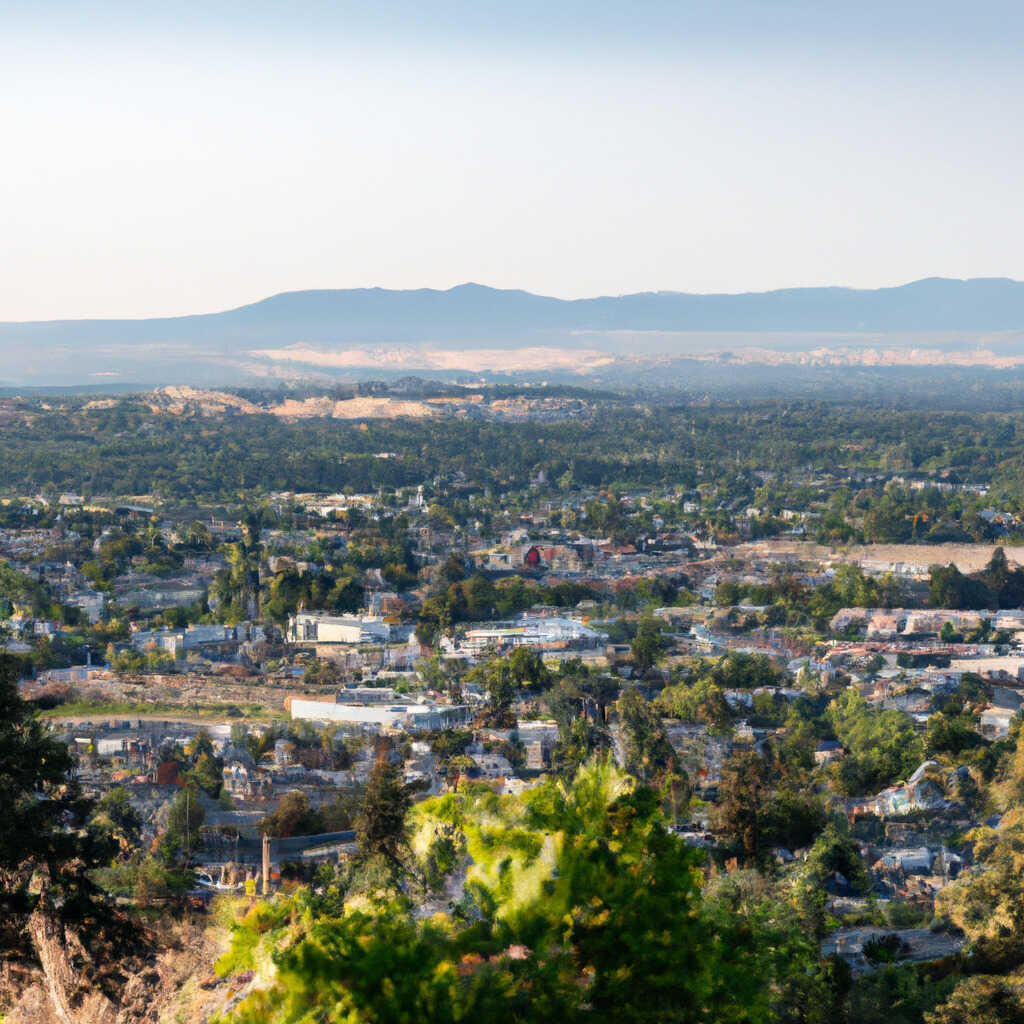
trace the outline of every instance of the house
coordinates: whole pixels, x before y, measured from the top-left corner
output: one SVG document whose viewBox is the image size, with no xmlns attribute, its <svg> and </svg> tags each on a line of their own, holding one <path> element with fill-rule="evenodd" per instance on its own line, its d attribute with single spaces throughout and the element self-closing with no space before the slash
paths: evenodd
<svg viewBox="0 0 1024 1024">
<path fill-rule="evenodd" d="M 842 608 L 832 618 L 829 623 L 831 631 L 835 633 L 844 632 L 848 629 L 855 623 L 865 623 L 866 619 L 866 610 L 861 608 Z"/>
<path fill-rule="evenodd" d="M 505 756 L 498 754 L 485 752 L 477 754 L 469 754 L 481 775 L 487 779 L 507 778 L 515 775 L 514 770 L 511 764 Z"/>
<path fill-rule="evenodd" d="M 981 711 L 978 731 L 986 738 L 995 740 L 1007 737 L 1012 721 L 1020 712 L 1016 709 L 1005 707 L 990 706 Z"/>
<path fill-rule="evenodd" d="M 211 655 L 233 653 L 239 645 L 240 635 L 246 632 L 245 628 L 214 624 L 216 625 L 193 625 L 184 630 L 173 631 L 168 629 L 153 631 L 135 631 L 131 638 L 131 646 L 138 651 L 162 650 L 179 659 L 188 651 L 201 651 Z"/>
<path fill-rule="evenodd" d="M 544 549 L 540 552 L 542 564 L 556 571 L 577 572 L 583 571 L 588 565 L 593 564 L 595 557 L 595 546 L 591 543 L 558 544 Z"/>
<path fill-rule="evenodd" d="M 519 796 L 535 784 L 528 781 L 513 777 L 504 777 L 497 785 L 496 790 L 499 795 L 514 795 Z"/>
<path fill-rule="evenodd" d="M 901 870 L 906 874 L 930 874 L 933 860 L 932 854 L 926 846 L 912 849 L 899 849 L 888 851 L 880 858 L 881 867 L 893 870 Z"/>
<path fill-rule="evenodd" d="M 936 810 L 946 805 L 944 793 L 928 774 L 929 769 L 938 768 L 935 761 L 925 761 L 915 771 L 903 786 L 890 787 L 880 792 L 873 797 L 848 801 L 847 808 L 852 817 L 866 813 L 884 817 L 892 815 L 900 815 L 919 810 Z"/>
<path fill-rule="evenodd" d="M 91 624 L 96 624 L 100 620 L 105 600 L 103 594 L 95 591 L 80 591 L 69 596 L 65 601 L 67 605 L 77 608 L 86 614 Z"/>
<path fill-rule="evenodd" d="M 531 739 L 524 744 L 526 755 L 526 769 L 540 771 L 548 767 L 550 760 L 551 746 L 540 739 Z"/>
<path fill-rule="evenodd" d="M 542 563 L 542 556 L 539 548 L 535 545 L 528 548 L 523 558 L 523 564 L 530 568 L 538 568 Z"/>
<path fill-rule="evenodd" d="M 252 756 L 246 749 L 229 745 L 222 754 L 224 765 L 222 772 L 223 785 L 230 795 L 240 797 L 252 797 L 268 789 L 268 783 L 264 773 L 260 772 Z"/>
<path fill-rule="evenodd" d="M 902 631 L 905 621 L 906 613 L 900 609 L 894 610 L 873 610 L 867 613 L 867 637 L 872 638 L 892 638 Z"/>
<path fill-rule="evenodd" d="M 993 629 L 1010 632 L 1024 630 L 1024 610 L 1016 609 L 1012 610 L 1004 610 L 996 612 L 992 620 Z"/>
<path fill-rule="evenodd" d="M 845 755 L 845 751 L 840 742 L 833 740 L 822 740 L 817 743 L 814 754 L 814 762 L 819 765 L 830 763 L 839 760 Z"/>
</svg>

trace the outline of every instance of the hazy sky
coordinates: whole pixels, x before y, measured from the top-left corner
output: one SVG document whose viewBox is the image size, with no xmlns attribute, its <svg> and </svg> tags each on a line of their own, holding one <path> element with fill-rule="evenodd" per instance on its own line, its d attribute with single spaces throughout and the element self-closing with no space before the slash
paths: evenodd
<svg viewBox="0 0 1024 1024">
<path fill-rule="evenodd" d="M 871 287 L 935 275 L 1024 277 L 1024 61 L 1024 3 L 793 2 L 431 2 L 95 2 L 0 1 L 0 320 L 173 314 L 223 309 L 285 290 L 318 287 L 447 287 L 469 280 L 569 297 L 646 290 L 737 291 L 820 283 Z"/>
</svg>

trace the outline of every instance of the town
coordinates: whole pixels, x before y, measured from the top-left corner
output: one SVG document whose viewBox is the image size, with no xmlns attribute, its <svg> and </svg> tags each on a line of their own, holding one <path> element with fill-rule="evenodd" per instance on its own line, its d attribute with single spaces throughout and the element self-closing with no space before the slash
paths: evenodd
<svg viewBox="0 0 1024 1024">
<path fill-rule="evenodd" d="M 540 464 L 501 495 L 468 463 L 438 457 L 429 476 L 400 487 L 249 494 L 244 501 L 54 490 L 6 496 L 0 509 L 0 630 L 18 674 L 18 692 L 73 757 L 75 783 L 95 807 L 90 827 L 117 836 L 118 852 L 93 878 L 125 905 L 209 907 L 221 895 L 258 899 L 337 876 L 365 857 L 367 803 L 378 797 L 385 764 L 416 815 L 447 795 L 489 792 L 512 800 L 606 762 L 657 792 L 665 829 L 696 858 L 709 883 L 759 873 L 772 887 L 816 894 L 800 927 L 861 986 L 890 970 L 951 961 L 985 928 L 971 882 L 985 876 L 1011 801 L 1006 795 L 1024 707 L 1024 563 L 1016 558 L 1021 509 L 976 473 L 965 479 L 942 467 L 906 474 L 765 464 L 717 474 L 709 464 L 689 481 L 589 488 Z M 438 879 L 424 906 L 465 899 L 457 878 Z M 220 411 L 195 413 L 196 422 L 231 429 Z M 134 414 L 112 402 L 101 416 Z"/>
<path fill-rule="evenodd" d="M 1021 200 L 1022 3 L 599 2 L 137 2 L 0 3 L 0 850 L 0 1024 L 1024 1024 L 1024 204 Z"/>
</svg>

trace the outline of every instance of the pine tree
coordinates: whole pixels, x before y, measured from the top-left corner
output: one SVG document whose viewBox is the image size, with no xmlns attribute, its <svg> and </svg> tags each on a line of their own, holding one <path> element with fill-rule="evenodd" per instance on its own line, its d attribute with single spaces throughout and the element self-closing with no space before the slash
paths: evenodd
<svg viewBox="0 0 1024 1024">
<path fill-rule="evenodd" d="M 190 855 L 198 846 L 200 842 L 199 830 L 205 819 L 205 812 L 198 798 L 198 788 L 190 779 L 175 799 L 171 806 L 166 829 L 159 845 L 159 852 L 168 866 L 180 862 L 187 862 Z"/>
<path fill-rule="evenodd" d="M 4 824 L 0 831 L 0 901 L 7 923 L 17 920 L 46 901 L 52 886 L 78 892 L 85 884 L 79 868 L 83 854 L 102 852 L 85 850 L 75 826 L 83 824 L 91 808 L 70 776 L 73 762 L 66 746 L 50 736 L 30 705 L 18 696 L 17 681 L 22 663 L 12 655 L 0 652 L 0 805 L 3 809 Z M 66 903 L 67 891 L 59 902 Z"/>
<path fill-rule="evenodd" d="M 40 966 L 49 980 L 49 992 L 58 1011 L 83 995 L 69 991 L 67 977 L 53 966 L 70 946 L 78 950 L 80 963 L 72 982 L 81 989 L 96 982 L 107 997 L 116 1000 L 122 984 L 123 951 L 130 945 L 137 946 L 139 936 L 89 879 L 88 871 L 112 860 L 119 848 L 111 831 L 85 827 L 94 803 L 83 798 L 71 774 L 73 763 L 67 747 L 49 734 L 32 706 L 19 697 L 17 684 L 22 662 L 8 653 L 0 652 L 0 808 L 4 817 L 0 833 L 0 953 L 6 959 L 19 959 Z"/>
<path fill-rule="evenodd" d="M 415 786 L 404 783 L 400 767 L 384 755 L 377 760 L 372 769 L 356 821 L 357 842 L 362 859 L 380 855 L 396 868 L 402 868 L 404 855 L 408 846 L 406 816 L 411 806 Z"/>
</svg>

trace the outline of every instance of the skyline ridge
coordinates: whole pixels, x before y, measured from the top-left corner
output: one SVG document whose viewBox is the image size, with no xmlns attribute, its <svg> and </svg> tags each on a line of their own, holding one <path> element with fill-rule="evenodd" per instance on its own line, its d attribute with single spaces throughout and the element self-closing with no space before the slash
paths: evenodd
<svg viewBox="0 0 1024 1024">
<path fill-rule="evenodd" d="M 874 295 L 895 293 L 932 285 L 967 286 L 1003 285 L 1024 286 L 1024 281 L 1007 275 L 994 276 L 954 277 L 942 275 L 931 275 L 892 285 L 883 285 L 868 288 L 842 284 L 818 285 L 797 285 L 768 289 L 751 289 L 735 291 L 691 291 L 683 289 L 654 289 L 614 293 L 605 292 L 587 296 L 568 298 L 520 287 L 505 288 L 469 279 L 446 288 L 424 286 L 413 288 L 392 288 L 380 285 L 349 287 L 324 287 L 285 289 L 237 305 L 196 312 L 167 315 L 62 317 L 41 319 L 0 319 L 0 327 L 79 324 L 165 322 L 227 315 L 253 309 L 288 298 L 305 296 L 378 295 L 418 295 L 449 296 L 474 292 L 492 295 L 520 296 L 573 306 L 595 302 L 624 300 L 648 297 L 667 297 L 699 300 L 722 299 L 744 299 L 774 296 L 806 295 L 810 293 L 827 294 Z"/>
</svg>

